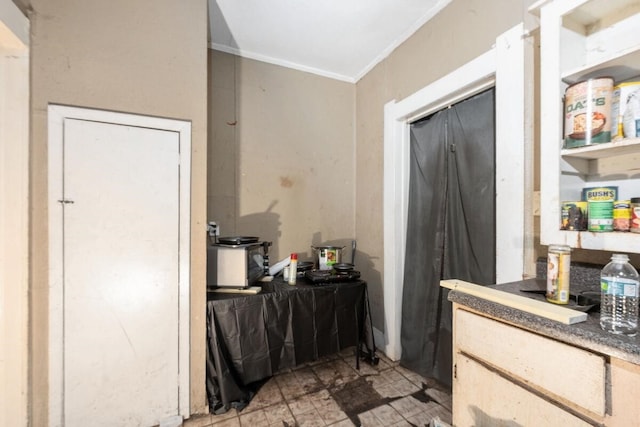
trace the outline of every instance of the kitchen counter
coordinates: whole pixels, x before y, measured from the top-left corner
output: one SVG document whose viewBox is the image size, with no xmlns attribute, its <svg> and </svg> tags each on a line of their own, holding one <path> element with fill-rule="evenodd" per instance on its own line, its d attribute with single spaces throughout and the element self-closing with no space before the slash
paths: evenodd
<svg viewBox="0 0 640 427">
<path fill-rule="evenodd" d="M 640 336 L 630 337 L 608 333 L 602 330 L 599 325 L 599 312 L 589 313 L 585 322 L 568 325 L 541 317 L 527 312 L 516 309 L 456 290 L 450 290 L 448 299 L 453 302 L 469 308 L 481 314 L 492 317 L 541 335 L 579 347 L 636 364 L 640 364 Z M 538 300 L 545 301 L 544 295 L 525 293 L 520 291 L 536 289 L 542 290 L 546 289 L 546 279 L 529 279 L 521 281 L 489 286 L 494 289 Z M 572 284 L 570 293 L 575 294 L 585 290 L 592 291 L 597 289 L 582 287 L 576 287 Z"/>
</svg>

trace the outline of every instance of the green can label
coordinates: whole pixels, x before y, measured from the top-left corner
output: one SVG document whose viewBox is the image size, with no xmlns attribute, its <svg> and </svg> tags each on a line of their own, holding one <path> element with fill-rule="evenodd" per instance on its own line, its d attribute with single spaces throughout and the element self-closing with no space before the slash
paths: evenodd
<svg viewBox="0 0 640 427">
<path fill-rule="evenodd" d="M 606 232 L 613 231 L 613 201 L 608 202 L 606 201 L 599 201 L 597 202 L 588 202 L 588 230 L 594 232 Z"/>
</svg>

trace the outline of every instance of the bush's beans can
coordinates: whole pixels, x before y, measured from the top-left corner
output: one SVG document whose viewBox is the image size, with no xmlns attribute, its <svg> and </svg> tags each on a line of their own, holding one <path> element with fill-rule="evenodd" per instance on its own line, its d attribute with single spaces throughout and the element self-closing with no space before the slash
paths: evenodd
<svg viewBox="0 0 640 427">
<path fill-rule="evenodd" d="M 557 304 L 568 304 L 569 300 L 570 278 L 570 264 L 571 248 L 567 245 L 553 244 L 548 247 L 547 270 L 547 282 L 546 299 L 550 302 Z"/>
<path fill-rule="evenodd" d="M 617 198 L 618 191 L 618 187 L 591 187 L 589 188 L 584 188 L 582 192 L 584 200 L 588 201 L 588 231 L 597 232 L 607 232 L 614 231 L 614 218 L 613 214 L 614 202 Z"/>
</svg>

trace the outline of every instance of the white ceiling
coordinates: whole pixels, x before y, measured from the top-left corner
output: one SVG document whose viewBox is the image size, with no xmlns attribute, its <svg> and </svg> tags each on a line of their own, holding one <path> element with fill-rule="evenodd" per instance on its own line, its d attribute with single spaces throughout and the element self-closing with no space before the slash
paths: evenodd
<svg viewBox="0 0 640 427">
<path fill-rule="evenodd" d="M 241 56 L 350 82 L 356 82 L 452 0 L 209 0 L 211 48 Z"/>
</svg>

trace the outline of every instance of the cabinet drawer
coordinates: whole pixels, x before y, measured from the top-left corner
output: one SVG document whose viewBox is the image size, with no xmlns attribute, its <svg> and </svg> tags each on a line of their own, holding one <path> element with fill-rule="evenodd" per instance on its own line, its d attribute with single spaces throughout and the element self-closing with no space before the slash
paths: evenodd
<svg viewBox="0 0 640 427">
<path fill-rule="evenodd" d="M 456 318 L 455 339 L 456 352 L 464 352 L 511 375 L 534 388 L 541 389 L 555 396 L 559 400 L 576 405 L 600 416 L 604 416 L 606 398 L 605 393 L 606 371 L 605 359 L 601 356 L 491 319 L 458 309 L 455 314 Z"/>
<path fill-rule="evenodd" d="M 457 377 L 454 381 L 453 417 L 454 425 L 458 427 L 505 426 L 521 426 L 554 427 L 560 426 L 585 427 L 592 425 L 557 406 L 543 398 L 532 394 L 518 385 L 487 369 L 482 365 L 467 357 L 461 355 L 457 360 Z"/>
</svg>

